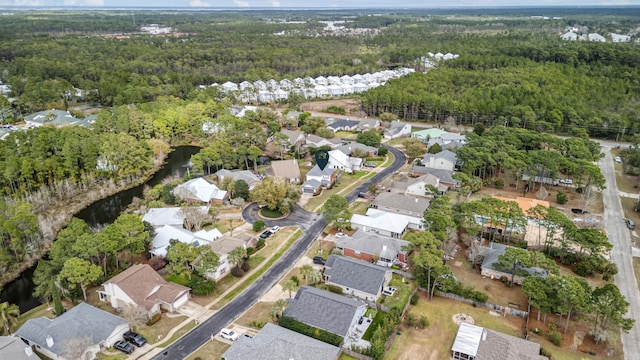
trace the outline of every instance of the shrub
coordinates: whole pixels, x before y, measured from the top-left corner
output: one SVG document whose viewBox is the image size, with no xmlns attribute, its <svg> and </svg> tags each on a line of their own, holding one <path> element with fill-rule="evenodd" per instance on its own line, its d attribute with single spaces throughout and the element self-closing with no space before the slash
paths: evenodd
<svg viewBox="0 0 640 360">
<path fill-rule="evenodd" d="M 418 319 L 414 314 L 410 313 L 406 315 L 406 323 L 408 327 L 413 327 L 417 325 L 418 321 Z"/>
<path fill-rule="evenodd" d="M 241 270 L 242 268 L 243 272 L 248 272 L 250 269 L 250 265 L 248 261 L 243 261 L 242 265 L 241 266 Z"/>
<path fill-rule="evenodd" d="M 556 331 L 550 331 L 548 335 L 548 339 L 557 346 L 560 346 L 562 343 L 563 338 L 561 333 Z"/>
<path fill-rule="evenodd" d="M 257 220 L 253 225 L 253 229 L 256 233 L 257 232 L 261 230 L 265 227 L 265 225 L 264 221 L 260 220 Z"/>
<path fill-rule="evenodd" d="M 247 247 L 246 252 L 247 250 L 247 255 L 251 255 L 252 254 L 256 251 L 255 248 L 251 247 Z"/>
<path fill-rule="evenodd" d="M 430 323 L 428 319 L 425 315 L 422 315 L 419 320 L 419 327 L 422 329 L 427 328 L 430 324 Z"/>
<path fill-rule="evenodd" d="M 331 344 L 335 346 L 339 346 L 343 339 L 341 336 L 328 332 L 324 330 L 313 327 L 298 321 L 290 317 L 286 316 L 282 316 L 279 320 L 279 325 L 283 327 L 297 332 L 314 338 L 327 343 Z"/>
<path fill-rule="evenodd" d="M 558 191 L 556 197 L 556 199 L 557 203 L 562 205 L 567 203 L 568 202 L 568 198 L 565 192 L 561 191 Z"/>
<path fill-rule="evenodd" d="M 264 247 L 265 245 L 265 240 L 263 239 L 259 239 L 256 244 L 256 250 L 258 250 Z"/>
<path fill-rule="evenodd" d="M 553 323 L 549 323 L 548 325 L 547 323 L 547 327 L 551 330 L 555 330 L 557 329 L 557 325 Z"/>
<path fill-rule="evenodd" d="M 245 271 L 240 268 L 237 267 L 233 267 L 231 270 L 231 274 L 235 277 L 242 277 L 245 273 Z"/>
<path fill-rule="evenodd" d="M 322 110 L 323 112 L 332 113 L 343 115 L 347 114 L 346 113 L 346 110 L 342 107 L 332 105 L 325 108 Z"/>
<path fill-rule="evenodd" d="M 419 299 L 420 295 L 416 292 L 414 292 L 411 297 L 410 300 L 410 304 L 412 305 L 416 305 Z"/>
<path fill-rule="evenodd" d="M 498 188 L 503 188 L 504 186 L 504 181 L 500 178 L 499 178 L 494 181 L 494 185 Z"/>
<path fill-rule="evenodd" d="M 381 145 L 378 149 L 378 155 L 381 156 L 386 156 L 388 152 L 388 149 L 382 146 Z"/>
<path fill-rule="evenodd" d="M 210 295 L 215 291 L 216 287 L 216 282 L 203 278 L 199 276 L 193 276 L 191 280 L 187 286 L 191 288 L 193 293 L 197 295 Z"/>
<path fill-rule="evenodd" d="M 343 294 L 343 291 L 341 287 L 335 285 L 329 284 L 327 284 L 327 290 L 328 290 L 333 293 L 339 294 Z"/>
<path fill-rule="evenodd" d="M 151 326 L 156 323 L 161 319 L 162 315 L 162 313 L 157 313 L 153 315 L 151 319 L 148 320 L 146 324 L 147 326 Z"/>
<path fill-rule="evenodd" d="M 577 263 L 573 268 L 574 272 L 580 276 L 586 276 L 591 275 L 595 271 L 595 267 L 593 263 L 588 259 L 583 259 Z"/>
<path fill-rule="evenodd" d="M 552 355 L 551 352 L 550 352 L 544 348 L 541 347 L 540 350 L 540 355 L 545 356 L 551 359 L 552 359 Z"/>
<path fill-rule="evenodd" d="M 250 326 L 254 328 L 258 328 L 260 329 L 264 327 L 266 323 L 261 321 L 253 320 L 250 324 Z"/>
<path fill-rule="evenodd" d="M 153 269 L 157 271 L 163 268 L 167 265 L 167 262 L 165 258 L 160 256 L 154 256 L 149 260 L 149 264 Z"/>
<path fill-rule="evenodd" d="M 530 329 L 530 331 L 536 334 L 540 335 L 542 332 L 542 330 L 541 329 L 536 327 L 537 328 L 534 328 Z"/>
<path fill-rule="evenodd" d="M 296 285 L 297 286 L 299 286 L 300 282 L 298 277 L 296 276 L 292 276 L 291 279 Z"/>
</svg>

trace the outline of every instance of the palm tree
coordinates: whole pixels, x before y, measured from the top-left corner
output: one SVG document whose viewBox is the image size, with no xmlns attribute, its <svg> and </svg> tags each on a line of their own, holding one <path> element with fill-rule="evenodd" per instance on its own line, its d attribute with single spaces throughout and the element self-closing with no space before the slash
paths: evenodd
<svg viewBox="0 0 640 360">
<path fill-rule="evenodd" d="M 316 270 L 310 264 L 306 264 L 301 267 L 300 271 L 305 280 L 305 285 L 308 285 L 309 276 L 311 276 L 311 274 Z"/>
<path fill-rule="evenodd" d="M 245 248 L 241 246 L 239 246 L 231 250 L 228 254 L 228 259 L 229 263 L 233 266 L 240 267 L 240 266 L 246 257 L 247 256 L 247 252 Z"/>
<path fill-rule="evenodd" d="M 278 299 L 274 304 L 271 309 L 271 315 L 275 318 L 280 318 L 283 314 L 284 310 L 289 306 L 289 303 L 284 299 Z"/>
<path fill-rule="evenodd" d="M 317 283 L 321 282 L 322 278 L 322 273 L 319 271 L 314 269 L 314 270 L 309 276 L 308 274 L 309 281 L 310 281 L 312 285 Z"/>
<path fill-rule="evenodd" d="M 283 291 L 287 291 L 289 294 L 289 298 L 291 298 L 292 292 L 296 291 L 298 288 L 298 286 L 294 280 L 290 279 L 291 280 L 286 281 L 282 286 Z"/>
<path fill-rule="evenodd" d="M 4 326 L 3 335 L 5 329 L 8 334 L 11 334 L 10 327 L 17 325 L 18 319 L 19 314 L 20 316 L 20 311 L 18 305 L 7 303 L 9 302 L 0 303 L 0 325 Z"/>
</svg>

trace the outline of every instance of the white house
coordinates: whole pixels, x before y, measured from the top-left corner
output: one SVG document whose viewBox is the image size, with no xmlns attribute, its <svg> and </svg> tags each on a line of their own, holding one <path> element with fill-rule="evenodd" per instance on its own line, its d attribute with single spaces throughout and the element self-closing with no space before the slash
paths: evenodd
<svg viewBox="0 0 640 360">
<path fill-rule="evenodd" d="M 340 78 L 336 76 L 328 76 L 327 79 L 329 85 L 339 85 L 341 82 Z"/>
<path fill-rule="evenodd" d="M 239 84 L 239 86 L 240 90 L 244 90 L 243 91 L 247 89 L 254 90 L 254 85 L 251 83 L 247 81 L 244 81 Z"/>
<path fill-rule="evenodd" d="M 333 84 L 326 87 L 330 96 L 340 96 L 344 93 L 342 93 L 342 87 L 339 85 Z"/>
<path fill-rule="evenodd" d="M 338 150 L 333 150 L 328 152 L 329 154 L 329 161 L 327 167 L 335 169 L 343 170 L 348 173 L 352 173 L 361 169 L 364 159 L 350 157 L 342 152 Z"/>
<path fill-rule="evenodd" d="M 100 300 L 105 302 L 109 302 L 114 309 L 121 309 L 128 306 L 141 308 L 145 309 L 150 319 L 155 314 L 162 311 L 175 312 L 183 305 L 188 302 L 190 294 L 190 288 L 174 283 L 168 282 L 147 264 L 137 264 L 108 280 L 97 290 Z"/>
<path fill-rule="evenodd" d="M 320 76 L 315 78 L 315 83 L 316 85 L 320 85 L 324 86 L 328 85 L 328 80 L 324 76 Z"/>
<path fill-rule="evenodd" d="M 202 245 L 206 245 L 221 237 L 222 235 L 218 229 L 204 230 L 200 230 L 196 232 L 192 232 L 177 226 L 166 225 L 156 230 L 156 234 L 150 245 L 150 253 L 154 256 L 166 256 L 171 240 L 176 240 L 186 244 L 191 244 L 197 247 Z"/>
<path fill-rule="evenodd" d="M 619 34 L 613 33 L 611 33 L 612 42 L 616 43 L 621 42 L 630 42 L 632 36 Z"/>
<path fill-rule="evenodd" d="M 452 171 L 455 169 L 457 161 L 457 155 L 449 150 L 444 150 L 440 152 L 435 154 L 426 154 L 422 160 L 423 166 L 430 168 L 446 170 Z"/>
<path fill-rule="evenodd" d="M 351 76 L 347 75 L 344 75 L 340 77 L 340 82 L 343 84 L 347 84 L 351 85 L 355 82 L 354 81 Z"/>
<path fill-rule="evenodd" d="M 428 185 L 435 187 L 441 193 L 448 191 L 449 187 L 440 183 L 440 179 L 431 174 L 426 174 L 416 178 L 411 178 L 405 181 L 393 181 L 390 188 L 391 192 L 401 193 L 415 197 L 431 197 L 432 195 Z"/>
<path fill-rule="evenodd" d="M 269 90 L 273 92 L 276 90 L 280 89 L 279 82 L 273 79 L 270 79 L 266 81 L 267 90 Z"/>
<path fill-rule="evenodd" d="M 354 93 L 361 93 L 367 91 L 368 89 L 367 85 L 361 82 L 357 83 L 356 82 L 353 86 L 353 89 Z"/>
<path fill-rule="evenodd" d="M 324 85 L 323 85 L 320 84 L 315 86 L 315 92 L 317 97 L 325 97 L 329 96 L 329 92 L 328 88 Z"/>
<path fill-rule="evenodd" d="M 346 95 L 351 94 L 354 92 L 354 88 L 353 85 L 349 84 L 344 84 L 344 83 L 339 85 L 341 88 L 342 94 Z"/>
<path fill-rule="evenodd" d="M 206 203 L 210 204 L 215 203 L 221 203 L 225 201 L 229 198 L 229 194 L 227 191 L 219 189 L 215 184 L 211 183 L 203 178 L 199 177 L 188 181 L 177 186 L 173 191 L 174 195 L 184 201 L 191 203 Z"/>
<path fill-rule="evenodd" d="M 377 234 L 394 238 L 401 238 L 408 228 L 419 230 L 424 230 L 423 217 L 418 217 L 392 213 L 376 209 L 368 208 L 366 215 L 354 214 L 350 221 L 353 228 L 366 232 L 373 232 Z"/>
<path fill-rule="evenodd" d="M 570 41 L 575 41 L 578 39 L 579 35 L 570 30 L 561 35 L 561 39 L 563 40 Z"/>
<path fill-rule="evenodd" d="M 258 80 L 253 83 L 255 89 L 259 91 L 262 90 L 267 90 L 267 86 L 265 82 L 261 80 Z"/>
<path fill-rule="evenodd" d="M 68 346 L 72 346 L 79 339 L 88 339 L 87 347 L 82 354 L 82 360 L 93 360 L 99 352 L 112 346 L 116 341 L 120 340 L 125 332 L 129 330 L 129 325 L 126 320 L 85 303 L 80 303 L 61 315 L 53 319 L 42 317 L 27 320 L 17 331 L 16 335 L 22 339 L 27 345 L 34 347 L 36 351 L 53 360 L 73 360 L 64 356 L 67 351 Z"/>
<path fill-rule="evenodd" d="M 412 126 L 410 124 L 399 121 L 393 121 L 388 128 L 384 130 L 384 139 L 393 139 L 411 135 Z"/>
<path fill-rule="evenodd" d="M 147 222 L 155 228 L 160 228 L 169 225 L 181 227 L 183 226 L 186 217 L 184 211 L 179 207 L 170 207 L 166 208 L 152 208 L 147 211 L 143 217 L 142 221 Z M 199 212 L 203 214 L 208 214 L 209 208 L 208 206 L 201 206 L 199 207 L 194 207 Z"/>
<path fill-rule="evenodd" d="M 238 85 L 232 82 L 228 82 L 230 81 L 223 83 L 221 86 L 224 92 L 230 92 L 237 91 L 238 89 Z"/>
<path fill-rule="evenodd" d="M 363 78 L 362 75 L 358 74 L 354 74 L 356 75 L 351 76 L 352 82 L 352 84 L 358 84 L 363 82 Z"/>
<path fill-rule="evenodd" d="M 588 35 L 588 39 L 589 41 L 598 42 L 606 42 L 606 38 L 603 36 L 597 33 L 591 33 L 589 34 Z"/>
</svg>

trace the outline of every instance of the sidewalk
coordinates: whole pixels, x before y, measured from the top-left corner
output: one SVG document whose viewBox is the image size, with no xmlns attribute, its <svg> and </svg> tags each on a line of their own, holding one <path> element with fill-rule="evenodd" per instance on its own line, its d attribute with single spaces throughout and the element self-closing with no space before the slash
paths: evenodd
<svg viewBox="0 0 640 360">
<path fill-rule="evenodd" d="M 162 352 L 166 348 L 158 348 L 157 346 L 164 343 L 166 340 L 171 338 L 176 332 L 194 321 L 199 324 L 205 321 L 215 314 L 219 310 L 210 310 L 211 307 L 223 299 L 229 293 L 233 291 L 240 286 L 244 285 L 246 281 L 239 281 L 217 297 L 211 302 L 204 306 L 207 310 L 195 319 L 189 318 L 180 323 L 167 333 L 167 334 L 162 340 L 150 345 L 152 348 L 142 355 L 135 357 L 128 357 L 131 359 L 138 359 L 147 360 Z M 248 273 L 245 274 L 245 279 L 250 277 L 255 272 L 263 268 L 270 259 L 270 257 L 264 260 L 260 265 L 253 269 Z M 274 255 L 282 249 L 298 231 L 294 231 L 290 236 L 283 240 L 281 244 L 273 252 Z"/>
</svg>

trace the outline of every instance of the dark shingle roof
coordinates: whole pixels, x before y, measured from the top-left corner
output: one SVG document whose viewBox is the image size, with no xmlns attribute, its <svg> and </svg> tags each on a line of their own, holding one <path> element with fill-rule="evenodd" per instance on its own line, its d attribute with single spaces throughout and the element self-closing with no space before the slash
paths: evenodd
<svg viewBox="0 0 640 360">
<path fill-rule="evenodd" d="M 540 349 L 540 345 L 536 343 L 498 332 L 464 322 L 460 326 L 451 350 L 469 355 L 474 356 L 476 360 L 547 360 L 547 357 L 539 355 Z"/>
<path fill-rule="evenodd" d="M 408 211 L 417 214 L 423 214 L 429 207 L 431 199 L 423 198 L 419 198 L 402 194 L 387 192 L 382 192 L 373 200 L 372 204 L 376 206 L 380 210 L 385 210 L 386 207 Z"/>
<path fill-rule="evenodd" d="M 361 291 L 370 294 L 377 295 L 384 284 L 385 276 L 388 270 L 375 265 L 341 256 L 334 255 L 330 255 L 325 265 L 325 270 L 324 275 L 330 278 L 330 282 L 346 287 Z"/>
<path fill-rule="evenodd" d="M 340 239 L 336 242 L 336 247 L 344 249 L 346 248 L 362 252 L 368 254 L 377 255 L 386 259 L 394 259 L 400 253 L 407 253 L 401 248 L 404 246 L 408 246 L 410 243 L 404 240 L 387 237 L 361 231 L 356 231 L 353 235 L 344 237 Z"/>
<path fill-rule="evenodd" d="M 252 339 L 244 337 L 240 337 L 221 357 L 226 360 L 244 360 L 248 359 L 257 360 L 334 360 L 339 356 L 340 350 L 339 348 L 312 338 L 270 323 L 267 323 Z"/>
<path fill-rule="evenodd" d="M 27 320 L 24 325 L 20 327 L 16 333 L 17 335 L 41 346 L 56 354 L 63 354 L 65 351 L 65 345 L 68 340 L 87 336 L 91 337 L 93 344 L 98 344 L 104 341 L 112 334 L 116 327 L 127 324 L 126 320 L 85 303 L 81 303 L 60 316 L 52 320 L 44 317 Z M 53 340 L 54 345 L 48 348 L 46 340 L 49 335 Z"/>
<path fill-rule="evenodd" d="M 366 306 L 366 303 L 355 299 L 349 298 L 311 287 L 305 286 L 301 286 L 294 299 L 289 299 L 289 307 L 285 310 L 284 315 L 295 319 L 306 324 L 338 335 L 343 337 L 346 336 L 359 307 Z"/>
<path fill-rule="evenodd" d="M 352 120 L 341 119 L 341 120 L 336 121 L 328 125 L 329 128 L 336 129 L 346 127 L 350 128 L 355 127 L 360 123 L 358 121 Z"/>
</svg>

